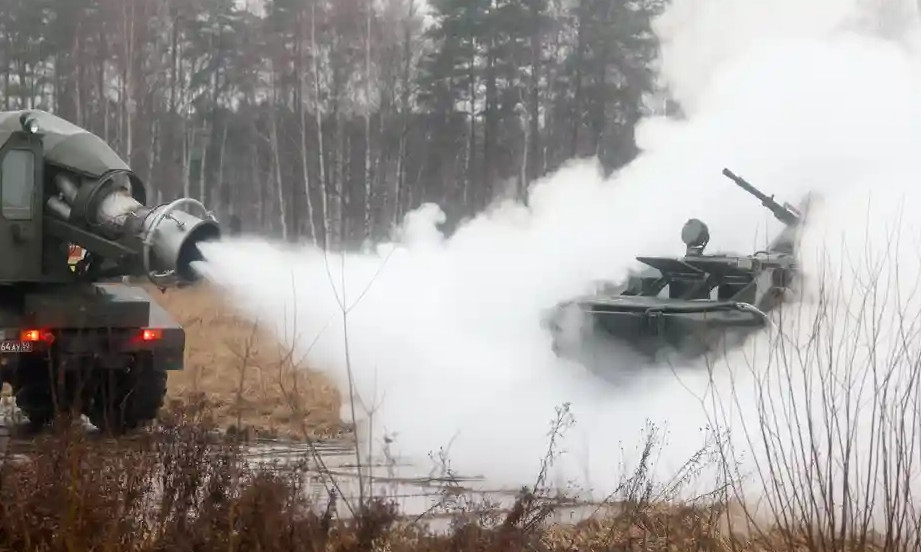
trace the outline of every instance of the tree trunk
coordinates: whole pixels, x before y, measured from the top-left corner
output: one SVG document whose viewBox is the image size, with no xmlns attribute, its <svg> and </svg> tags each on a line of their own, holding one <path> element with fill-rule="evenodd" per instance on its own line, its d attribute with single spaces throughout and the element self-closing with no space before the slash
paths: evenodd
<svg viewBox="0 0 921 552">
<path fill-rule="evenodd" d="M 156 164 L 157 153 L 159 146 L 159 139 L 160 129 L 159 120 L 155 119 L 152 123 L 151 141 L 151 145 L 148 156 L 148 162 L 146 170 L 146 176 L 144 181 L 148 183 L 148 189 L 150 192 L 151 185 Z M 156 191 L 159 192 L 160 186 L 156 185 Z M 149 199 L 153 199 L 151 196 Z"/>
<path fill-rule="evenodd" d="M 299 111 L 300 135 L 300 149 L 301 167 L 303 179 L 303 187 L 306 200 L 307 215 L 311 241 L 315 246 L 319 246 L 319 230 L 317 227 L 311 193 L 306 136 L 307 131 L 306 110 L 304 104 L 304 97 L 301 95 L 298 107 Z M 299 84 L 303 92 L 303 74 L 299 78 Z M 325 209 L 321 216 L 325 216 Z"/>
<path fill-rule="evenodd" d="M 250 150 L 249 154 L 251 174 L 250 181 L 256 184 L 256 217 L 258 226 L 263 230 L 265 227 L 265 187 L 259 173 L 259 150 L 258 145 L 259 141 L 258 122 L 254 112 L 255 100 L 251 95 L 247 103 L 251 112 L 250 120 L 251 134 L 249 142 Z"/>
<path fill-rule="evenodd" d="M 319 51 L 317 47 L 316 30 L 316 6 L 314 3 L 311 7 L 311 46 L 313 54 L 313 62 L 315 105 L 315 120 L 317 135 L 319 167 L 319 177 L 322 193 L 322 201 L 321 208 L 323 220 L 323 231 L 324 248 L 328 249 L 330 245 L 330 235 L 331 227 L 329 203 L 331 192 L 326 172 L 323 125 L 319 63 Z"/>
<path fill-rule="evenodd" d="M 194 126 L 188 125 L 183 118 L 182 128 L 183 126 L 183 140 L 182 163 L 181 163 L 183 178 L 183 197 L 191 197 L 191 152 L 196 139 L 196 134 Z"/>
<path fill-rule="evenodd" d="M 210 129 L 208 123 L 204 122 L 202 127 L 201 154 L 199 166 L 199 199 L 203 204 L 207 204 L 208 200 L 208 191 L 206 165 L 208 153 L 211 143 L 211 135 L 212 129 Z"/>
<path fill-rule="evenodd" d="M 531 145 L 531 125 L 530 123 L 531 113 L 525 108 L 521 109 L 522 118 L 522 130 L 524 141 L 522 149 L 522 155 L 519 173 L 519 186 L 516 195 L 516 199 L 520 201 L 526 201 L 528 183 L 529 181 L 528 169 L 529 165 L 529 153 Z M 519 105 L 523 106 L 523 100 Z"/>
<path fill-rule="evenodd" d="M 494 157 L 497 126 L 497 77 L 495 69 L 496 57 L 495 49 L 496 45 L 495 34 L 490 32 L 487 44 L 486 61 L 486 78 L 483 153 L 482 189 L 475 208 L 482 208 L 489 204 L 493 194 L 494 172 Z"/>
<path fill-rule="evenodd" d="M 270 116 L 271 147 L 272 147 L 276 194 L 276 198 L 278 202 L 278 216 L 281 232 L 281 239 L 288 242 L 288 229 L 283 186 L 283 181 L 281 175 L 281 161 L 279 153 L 279 148 L 276 117 L 273 105 Z"/>
<path fill-rule="evenodd" d="M 301 168 L 307 213 L 307 222 L 309 229 L 311 243 L 317 247 L 319 243 L 319 233 L 316 223 L 314 209 L 312 201 L 309 170 L 307 142 L 306 138 L 307 130 L 307 121 L 305 92 L 306 88 L 304 80 L 306 75 L 304 60 L 305 53 L 303 32 L 305 24 L 303 10 L 298 13 L 297 34 L 297 68 L 297 110 L 299 126 Z M 325 212 L 321 215 L 326 217 Z"/>
<path fill-rule="evenodd" d="M 4 68 L 4 111 L 12 111 L 11 98 L 11 80 L 12 68 L 11 57 L 9 55 L 3 56 L 5 61 Z M 12 52 L 12 41 L 9 34 L 7 34 L 5 44 L 5 50 L 8 52 Z"/>
<path fill-rule="evenodd" d="M 411 72 L 412 61 L 411 36 L 411 22 L 415 14 L 415 0 L 409 0 L 407 19 L 404 24 L 401 95 L 400 102 L 400 115 L 401 121 L 394 195 L 394 209 L 393 224 L 398 225 L 403 217 L 403 211 L 405 203 L 404 192 L 406 184 L 406 159 L 407 149 L 406 144 L 409 127 Z"/>
<path fill-rule="evenodd" d="M 543 28 L 542 20 L 543 14 L 539 12 L 537 7 L 533 5 L 531 14 L 533 27 L 531 35 L 530 48 L 531 77 L 529 85 L 528 118 L 529 127 L 526 137 L 526 149 L 528 159 L 525 163 L 526 171 L 525 196 L 527 192 L 527 187 L 531 181 L 539 177 L 539 160 L 538 155 L 541 150 L 540 121 L 540 97 L 541 63 L 543 44 L 542 38 Z"/>
<path fill-rule="evenodd" d="M 124 132 L 124 154 L 126 162 L 131 165 L 133 154 L 133 138 L 134 124 L 133 117 L 134 83 L 134 42 L 135 32 L 134 19 L 134 0 L 123 0 L 123 48 L 124 62 L 123 73 L 123 82 L 124 94 L 122 101 Z"/>
<path fill-rule="evenodd" d="M 582 67 L 584 63 L 586 45 L 584 28 L 585 24 L 585 10 L 586 12 L 585 0 L 580 0 L 577 10 L 577 43 L 575 65 L 574 97 L 571 109 L 571 125 L 570 157 L 577 157 L 579 150 L 579 133 L 582 117 Z"/>
<path fill-rule="evenodd" d="M 460 207 L 464 209 L 470 204 L 470 196 L 473 192 L 476 144 L 476 82 L 475 65 L 476 39 L 471 39 L 471 49 L 468 70 L 469 114 L 469 131 L 467 143 L 465 170 L 466 171 Z"/>
<path fill-rule="evenodd" d="M 333 215 L 336 234 L 333 242 L 336 247 L 341 247 L 344 243 L 346 236 L 344 231 L 346 210 L 344 191 L 344 178 L 343 163 L 345 146 L 342 117 L 339 104 L 338 87 L 334 86 L 333 112 L 335 145 L 333 187 L 334 192 Z"/>
<path fill-rule="evenodd" d="M 219 202 L 215 207 L 222 216 L 225 214 L 230 215 L 236 214 L 233 208 L 232 194 L 231 196 L 232 187 L 227 185 L 224 181 L 225 156 L 228 133 L 228 124 L 225 120 L 222 130 L 222 135 L 220 144 L 216 184 L 217 192 L 216 196 L 219 198 Z"/>
<path fill-rule="evenodd" d="M 367 0 L 366 7 L 365 68 L 365 91 L 366 101 L 364 121 L 365 127 L 365 166 L 364 183 L 365 187 L 364 226 L 364 239 L 369 240 L 372 236 L 372 213 L 373 197 L 371 157 L 371 111 L 372 107 L 371 96 L 371 28 L 373 9 L 373 0 Z"/>
</svg>

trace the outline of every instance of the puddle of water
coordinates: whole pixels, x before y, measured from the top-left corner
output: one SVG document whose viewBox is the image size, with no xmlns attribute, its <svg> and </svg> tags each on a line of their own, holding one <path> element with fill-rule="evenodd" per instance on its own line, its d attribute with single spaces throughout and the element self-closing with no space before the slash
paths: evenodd
<svg viewBox="0 0 921 552">
<path fill-rule="evenodd" d="M 309 491 L 319 508 L 325 508 L 333 483 L 336 493 L 352 504 L 357 504 L 362 494 L 360 486 L 364 486 L 364 496 L 383 497 L 396 504 L 404 518 L 428 524 L 434 530 L 447 530 L 457 511 L 451 509 L 452 503 L 488 503 L 494 507 L 491 511 L 503 514 L 511 510 L 517 497 L 518 489 L 491 488 L 482 477 L 468 476 L 443 477 L 439 470 L 387 459 L 362 459 L 361 470 L 357 466 L 356 457 L 351 442 L 335 442 L 318 442 L 312 445 L 296 443 L 266 442 L 247 446 L 247 457 L 254 462 L 295 462 L 310 458 Z M 617 506 L 586 503 L 559 505 L 546 520 L 552 523 L 576 523 Z M 343 505 L 336 509 L 339 516 L 348 516 L 348 508 Z M 323 469 L 317 467 L 317 456 L 323 462 Z"/>
</svg>

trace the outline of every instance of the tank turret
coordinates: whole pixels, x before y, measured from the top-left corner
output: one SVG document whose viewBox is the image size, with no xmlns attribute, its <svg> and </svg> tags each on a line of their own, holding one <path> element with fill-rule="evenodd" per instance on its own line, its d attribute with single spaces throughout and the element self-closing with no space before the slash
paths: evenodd
<svg viewBox="0 0 921 552">
<path fill-rule="evenodd" d="M 782 205 L 725 168 L 723 174 L 761 201 L 785 227 L 765 250 L 742 256 L 704 253 L 711 237 L 707 225 L 698 218 L 689 219 L 682 228 L 681 239 L 686 246 L 683 257 L 636 257 L 645 268 L 633 272 L 624 283 L 607 282 L 594 293 L 562 302 L 550 310 L 542 322 L 551 335 L 553 349 L 559 355 L 579 361 L 602 374 L 609 372 L 610 364 L 624 358 L 622 354 L 609 354 L 612 350 L 633 352 L 652 363 L 668 352 L 684 359 L 718 353 L 742 342 L 746 336 L 769 325 L 769 312 L 791 297 L 799 276 L 796 243 L 805 218 L 801 212 L 786 204 Z"/>
</svg>

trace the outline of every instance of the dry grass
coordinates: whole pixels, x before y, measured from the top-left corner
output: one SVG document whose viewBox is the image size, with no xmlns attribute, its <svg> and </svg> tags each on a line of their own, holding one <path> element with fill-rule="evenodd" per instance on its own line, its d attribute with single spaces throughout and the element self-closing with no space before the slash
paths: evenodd
<svg viewBox="0 0 921 552">
<path fill-rule="evenodd" d="M 730 535 L 717 521 L 725 509 L 720 506 L 668 505 L 640 500 L 605 509 L 599 516 L 570 526 L 548 522 L 546 516 L 553 504 L 524 489 L 511 511 L 474 513 L 463 507 L 454 512 L 452 526 L 436 532 L 416 521 L 405 519 L 393 504 L 373 497 L 355 507 L 355 516 L 339 517 L 333 508 L 311 501 L 309 463 L 255 465 L 248 463 L 236 438 L 213 436 L 213 420 L 206 405 L 194 404 L 167 409 L 159 425 L 130 439 L 114 440 L 91 438 L 81 428 L 61 418 L 50 433 L 38 438 L 27 462 L 7 457 L 0 465 L 0 551 L 68 551 L 115 550 L 131 552 L 209 551 L 354 551 L 431 552 L 449 550 L 460 552 L 672 551 L 740 552 L 806 550 L 880 550 L 869 543 L 857 547 L 842 543 L 819 549 L 803 538 L 774 529 L 754 539 Z M 890 550 L 909 550 L 906 546 L 892 546 Z"/>
<path fill-rule="evenodd" d="M 336 388 L 322 375 L 303 366 L 294 367 L 283 361 L 285 356 L 273 337 L 233 311 L 219 296 L 215 290 L 204 285 L 164 292 L 148 287 L 152 297 L 172 314 L 186 330 L 185 370 L 168 374 L 168 398 L 183 402 L 203 397 L 213 404 L 218 423 L 226 429 L 239 429 L 251 433 L 291 438 L 335 436 L 345 431 L 340 420 L 340 396 Z"/>
</svg>

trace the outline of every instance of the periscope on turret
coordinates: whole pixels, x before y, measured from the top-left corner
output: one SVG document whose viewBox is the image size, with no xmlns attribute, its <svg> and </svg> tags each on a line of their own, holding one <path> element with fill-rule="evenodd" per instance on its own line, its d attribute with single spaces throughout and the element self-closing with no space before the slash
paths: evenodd
<svg viewBox="0 0 921 552">
<path fill-rule="evenodd" d="M 70 122 L 43 110 L 0 112 L 0 269 L 0 379 L 11 384 L 18 405 L 33 424 L 44 425 L 56 414 L 48 387 L 61 373 L 73 374 L 74 389 L 64 389 L 57 406 L 65 407 L 79 398 L 84 412 L 95 426 L 121 432 L 152 420 L 162 405 L 168 372 L 182 369 L 186 333 L 141 287 L 124 284 L 123 277 L 146 277 L 162 290 L 199 280 L 192 263 L 201 259 L 199 243 L 221 239 L 221 230 L 214 216 L 199 201 L 184 197 L 163 205 L 148 206 L 146 186 L 125 161 L 100 137 Z M 114 391 L 102 384 L 114 380 Z M 85 390 L 78 398 L 76 389 L 82 384 Z"/>
</svg>

